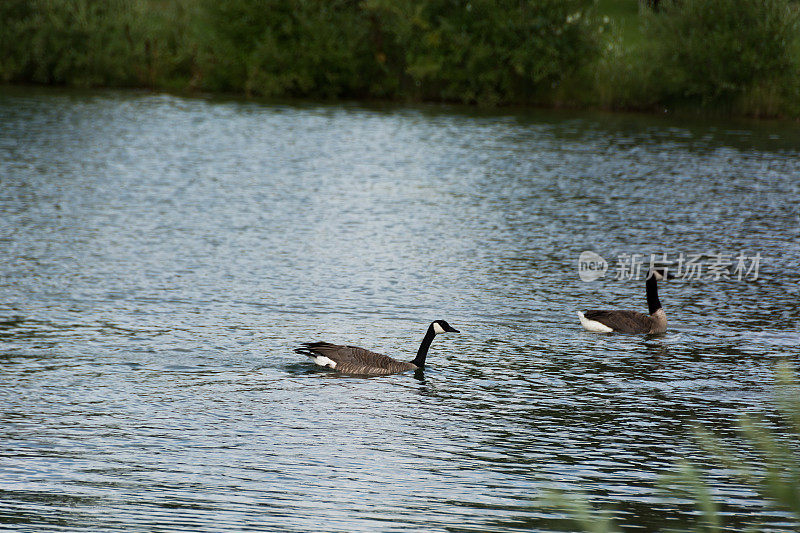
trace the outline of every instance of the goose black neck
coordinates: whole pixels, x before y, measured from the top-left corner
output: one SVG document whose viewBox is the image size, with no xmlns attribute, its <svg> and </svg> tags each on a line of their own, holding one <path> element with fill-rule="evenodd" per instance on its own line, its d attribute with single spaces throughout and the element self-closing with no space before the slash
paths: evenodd
<svg viewBox="0 0 800 533">
<path fill-rule="evenodd" d="M 415 359 L 411 362 L 419 368 L 424 368 L 426 359 L 427 353 L 432 342 L 435 336 L 433 325 L 430 325 L 421 343 L 416 356 Z"/>
<path fill-rule="evenodd" d="M 654 276 L 650 276 L 646 281 L 646 289 L 647 301 L 649 309 L 649 313 L 652 314 L 662 307 L 661 303 L 659 299 L 657 285 L 657 281 Z"/>
</svg>

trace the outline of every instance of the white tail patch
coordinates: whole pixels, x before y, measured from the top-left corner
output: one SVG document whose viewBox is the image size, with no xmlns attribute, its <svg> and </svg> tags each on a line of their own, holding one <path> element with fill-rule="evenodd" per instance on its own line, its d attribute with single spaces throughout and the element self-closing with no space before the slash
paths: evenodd
<svg viewBox="0 0 800 533">
<path fill-rule="evenodd" d="M 434 322 L 433 325 L 434 332 L 437 334 L 445 333 L 445 331 L 442 327 L 438 322 Z"/>
<path fill-rule="evenodd" d="M 317 365 L 325 367 L 329 367 L 333 369 L 336 367 L 336 362 L 325 356 L 318 355 L 313 358 L 314 361 Z"/>
<path fill-rule="evenodd" d="M 578 311 L 577 313 L 581 322 L 581 323 L 586 330 L 592 332 L 604 333 L 613 332 L 613 329 L 597 321 L 591 320 L 586 318 L 582 312 Z"/>
</svg>

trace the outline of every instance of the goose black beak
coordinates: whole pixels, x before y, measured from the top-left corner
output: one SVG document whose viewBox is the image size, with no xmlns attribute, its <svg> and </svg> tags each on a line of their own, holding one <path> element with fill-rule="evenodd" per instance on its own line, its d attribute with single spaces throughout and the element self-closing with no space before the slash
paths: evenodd
<svg viewBox="0 0 800 533">
<path fill-rule="evenodd" d="M 460 333 L 460 331 L 456 329 L 449 326 L 447 327 L 449 328 L 444 331 L 449 332 Z"/>
</svg>

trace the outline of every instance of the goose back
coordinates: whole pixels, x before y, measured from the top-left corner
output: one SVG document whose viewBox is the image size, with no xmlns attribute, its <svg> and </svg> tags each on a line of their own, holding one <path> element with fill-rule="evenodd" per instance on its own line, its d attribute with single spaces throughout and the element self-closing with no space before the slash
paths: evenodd
<svg viewBox="0 0 800 533">
<path fill-rule="evenodd" d="M 303 348 L 298 348 L 294 352 L 311 357 L 318 364 L 332 368 L 337 371 L 348 374 L 363 375 L 386 375 L 418 369 L 413 363 L 398 361 L 388 356 L 358 347 L 345 345 L 337 345 L 325 342 L 302 343 Z"/>
<path fill-rule="evenodd" d="M 586 319 L 598 322 L 612 329 L 613 331 L 623 333 L 656 333 L 653 331 L 655 323 L 652 316 L 633 311 L 609 310 L 586 310 L 583 314 Z"/>
</svg>

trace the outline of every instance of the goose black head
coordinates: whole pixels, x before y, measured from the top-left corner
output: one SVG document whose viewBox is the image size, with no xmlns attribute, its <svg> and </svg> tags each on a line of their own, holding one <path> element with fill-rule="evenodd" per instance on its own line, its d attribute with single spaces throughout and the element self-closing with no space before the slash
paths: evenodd
<svg viewBox="0 0 800 533">
<path fill-rule="evenodd" d="M 651 268 L 648 274 L 647 279 L 653 278 L 657 281 L 668 280 L 676 278 L 667 268 Z"/>
<path fill-rule="evenodd" d="M 446 321 L 442 320 L 437 320 L 432 322 L 431 326 L 433 329 L 435 334 L 438 334 L 448 332 L 453 332 L 458 333 L 460 331 L 450 326 Z"/>
</svg>

